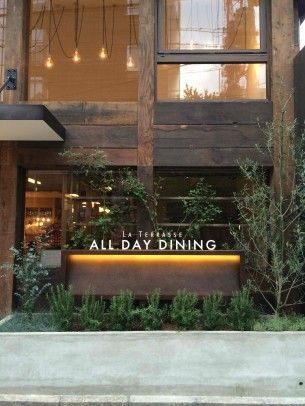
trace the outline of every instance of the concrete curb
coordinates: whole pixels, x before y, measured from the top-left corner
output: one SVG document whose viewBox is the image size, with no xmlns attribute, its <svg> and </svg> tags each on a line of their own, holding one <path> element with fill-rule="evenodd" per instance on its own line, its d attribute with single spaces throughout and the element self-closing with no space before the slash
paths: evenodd
<svg viewBox="0 0 305 406">
<path fill-rule="evenodd" d="M 63 405 L 70 406 L 77 406 L 81 405 L 90 406 L 132 405 L 139 406 L 145 405 L 164 406 L 184 405 L 219 406 L 242 406 L 246 405 L 253 406 L 263 405 L 274 406 L 301 406 L 305 405 L 305 397 L 296 398 L 296 397 L 279 398 L 273 397 L 240 397 L 200 396 L 152 396 L 130 395 L 132 396 L 120 395 L 76 396 L 70 395 L 29 395 L 0 394 L 0 406 L 24 406 L 31 405 L 38 406 L 42 405 L 55 406 Z"/>
</svg>

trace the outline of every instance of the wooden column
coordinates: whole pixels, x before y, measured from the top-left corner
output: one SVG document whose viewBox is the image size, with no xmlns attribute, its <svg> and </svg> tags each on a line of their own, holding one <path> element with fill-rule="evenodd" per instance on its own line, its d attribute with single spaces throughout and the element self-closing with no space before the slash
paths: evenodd
<svg viewBox="0 0 305 406">
<path fill-rule="evenodd" d="M 138 178 L 145 186 L 148 192 L 153 192 L 153 116 L 154 94 L 154 56 L 155 52 L 154 45 L 154 1 L 150 0 L 141 0 L 139 3 L 139 64 L 138 119 Z M 145 231 L 149 231 L 149 220 L 143 211 L 139 209 L 138 222 L 138 228 Z"/>
<path fill-rule="evenodd" d="M 7 5 L 7 14 L 5 52 L 5 68 L 16 68 L 18 77 L 17 86 L 17 90 L 13 91 L 4 91 L 4 102 L 8 104 L 17 103 L 27 98 L 27 50 L 29 19 L 29 0 L 8 0 Z M 16 243 L 16 214 L 17 204 L 16 200 L 17 192 L 17 147 L 15 142 L 0 142 L 0 264 L 12 262 L 12 258 L 9 249 Z M 12 307 L 12 300 L 13 280 L 12 275 L 6 274 L 1 271 L 0 276 L 0 316 L 4 316 L 10 312 Z"/>
<path fill-rule="evenodd" d="M 298 52 L 298 24 L 296 10 L 294 4 L 295 2 L 291 0 L 271 0 L 272 30 L 272 39 L 271 43 L 272 59 L 271 78 L 272 76 L 271 90 L 273 105 L 273 116 L 276 121 L 280 119 L 281 112 L 283 105 L 291 95 L 291 98 L 287 105 L 287 114 L 286 119 L 290 121 L 294 121 L 294 97 L 293 93 L 294 89 L 294 69 L 293 62 L 294 58 Z M 284 170 L 287 175 L 286 190 L 289 194 L 292 187 L 291 181 L 294 167 L 292 160 L 287 158 Z M 275 192 L 277 191 L 278 183 L 278 178 L 279 168 L 275 167 L 273 175 L 273 183 Z M 275 139 L 274 147 L 275 153 L 278 145 Z M 288 151 L 289 145 L 287 145 L 284 150 Z"/>
</svg>

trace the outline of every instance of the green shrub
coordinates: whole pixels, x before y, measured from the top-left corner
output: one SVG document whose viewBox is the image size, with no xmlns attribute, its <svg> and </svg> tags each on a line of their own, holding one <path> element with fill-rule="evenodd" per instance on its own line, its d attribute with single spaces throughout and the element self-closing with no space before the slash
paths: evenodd
<svg viewBox="0 0 305 406">
<path fill-rule="evenodd" d="M 224 306 L 224 301 L 223 296 L 221 292 L 215 292 L 208 296 L 203 300 L 202 307 L 202 320 L 204 328 L 208 330 L 214 330 L 223 328 L 226 320 Z"/>
<path fill-rule="evenodd" d="M 4 264 L 0 266 L 0 269 L 11 272 L 15 275 L 17 282 L 17 291 L 15 294 L 20 300 L 21 311 L 29 321 L 31 320 L 39 297 L 43 294 L 50 285 L 47 281 L 49 272 L 42 264 L 41 260 L 42 254 L 42 250 L 45 246 L 45 245 L 41 238 L 37 238 L 30 244 L 23 242 L 19 248 L 12 247 L 10 250 L 12 253 L 14 260 L 13 264 Z"/>
<path fill-rule="evenodd" d="M 71 329 L 73 325 L 74 315 L 74 298 L 71 286 L 67 289 L 61 284 L 51 288 L 50 292 L 47 296 L 50 306 L 52 317 L 54 323 L 56 328 L 60 330 L 66 331 Z"/>
<path fill-rule="evenodd" d="M 82 298 L 82 302 L 81 306 L 79 310 L 79 318 L 82 329 L 83 328 L 90 331 L 97 331 L 105 326 L 105 311 L 106 305 L 102 298 L 96 299 L 94 295 L 87 293 Z"/>
<path fill-rule="evenodd" d="M 274 316 L 263 316 L 255 323 L 254 328 L 255 331 L 305 331 L 305 317 L 297 315 L 290 315 L 288 316 L 282 316 L 278 317 Z"/>
<path fill-rule="evenodd" d="M 164 322 L 165 317 L 166 313 L 166 309 L 160 307 L 160 290 L 155 290 L 152 294 L 147 296 L 147 306 L 143 308 L 138 309 L 137 313 L 140 319 L 141 325 L 145 330 L 157 330 L 161 329 Z"/>
<path fill-rule="evenodd" d="M 234 293 L 233 297 L 231 299 L 227 313 L 228 321 L 234 330 L 242 331 L 249 330 L 253 330 L 256 319 L 257 321 L 258 313 L 254 304 L 253 299 L 250 295 L 249 288 L 244 286 L 240 291 Z"/>
<path fill-rule="evenodd" d="M 131 329 L 135 314 L 134 303 L 135 298 L 132 292 L 128 291 L 122 292 L 119 295 L 112 297 L 109 309 L 109 313 L 110 329 L 118 331 L 123 330 L 127 330 Z"/>
<path fill-rule="evenodd" d="M 200 317 L 200 313 L 196 306 L 198 302 L 198 299 L 196 295 L 190 292 L 182 291 L 178 291 L 177 295 L 174 298 L 170 307 L 170 313 L 171 319 L 179 329 L 188 330 L 194 329 Z"/>
</svg>

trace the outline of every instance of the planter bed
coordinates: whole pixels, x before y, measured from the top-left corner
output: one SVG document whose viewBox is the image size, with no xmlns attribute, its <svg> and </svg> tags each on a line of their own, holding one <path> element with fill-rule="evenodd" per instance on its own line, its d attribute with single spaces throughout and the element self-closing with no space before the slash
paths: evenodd
<svg viewBox="0 0 305 406">
<path fill-rule="evenodd" d="M 154 332 L 133 332 L 59 333 L 55 332 L 43 333 L 0 333 L 0 393 L 62 394 L 125 395 L 149 395 L 158 393 L 160 395 L 242 396 L 289 397 L 305 398 L 305 332 L 266 333 L 254 332 L 181 332 L 158 331 Z"/>
</svg>

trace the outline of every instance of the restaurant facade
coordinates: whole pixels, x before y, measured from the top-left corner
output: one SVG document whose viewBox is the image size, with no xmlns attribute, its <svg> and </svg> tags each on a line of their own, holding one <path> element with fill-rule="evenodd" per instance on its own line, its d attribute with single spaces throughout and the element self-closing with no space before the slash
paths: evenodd
<svg viewBox="0 0 305 406">
<path fill-rule="evenodd" d="M 238 168 L 238 159 L 252 158 L 265 168 L 271 183 L 277 172 L 270 159 L 257 150 L 258 143 L 264 148 L 264 138 L 259 125 L 279 117 L 282 99 L 293 91 L 295 80 L 303 84 L 305 74 L 304 55 L 299 50 L 299 29 L 305 10 L 304 1 L 279 0 L 0 0 L 0 84 L 6 84 L 0 95 L 0 264 L 11 261 L 10 247 L 22 241 L 30 243 L 37 237 L 48 234 L 47 265 L 55 269 L 57 279 L 73 285 L 77 294 L 83 294 L 90 284 L 96 286 L 96 294 L 112 295 L 124 288 L 135 289 L 140 298 L 156 287 L 165 288 L 165 298 L 183 287 L 203 295 L 219 288 L 228 296 L 239 287 L 243 253 L 224 251 L 223 245 L 230 242 L 229 225 L 239 222 L 232 198 L 244 186 Z M 130 200 L 128 214 L 112 241 L 96 241 L 98 250 L 91 250 L 93 239 L 82 247 L 73 246 L 76 232 L 92 229 L 92 221 L 110 215 L 116 205 L 127 197 L 114 192 L 110 183 L 102 194 L 96 192 L 88 180 L 74 170 L 63 152 L 67 150 L 89 155 L 102 150 L 115 179 L 127 167 L 151 195 L 158 186 L 156 213 L 158 226 L 171 232 L 173 245 L 145 246 L 142 238 L 151 231 L 150 216 Z M 200 231 L 200 239 L 194 249 L 194 240 L 183 244 L 175 237 L 189 225 L 181 212 L 181 202 L 190 197 L 190 192 L 202 177 L 213 188 L 219 212 Z M 8 314 L 12 307 L 13 278 L 9 275 L 0 278 L 0 314 Z M 288 105 L 289 119 L 302 118 L 302 87 L 298 86 Z M 179 277 L 181 266 L 185 272 Z"/>
</svg>

